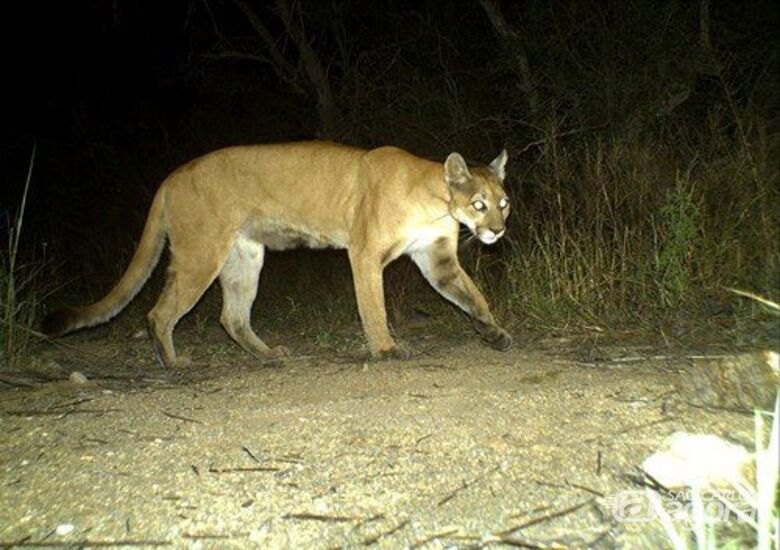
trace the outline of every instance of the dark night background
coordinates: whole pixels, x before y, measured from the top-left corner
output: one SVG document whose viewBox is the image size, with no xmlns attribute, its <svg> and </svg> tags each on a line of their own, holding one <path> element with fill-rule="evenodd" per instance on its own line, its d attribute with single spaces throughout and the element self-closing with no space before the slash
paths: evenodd
<svg viewBox="0 0 780 550">
<path fill-rule="evenodd" d="M 79 0 L 5 2 L 0 22 L 3 55 L 0 153 L 0 547 L 354 548 L 632 548 L 769 546 L 778 501 L 770 499 L 777 465 L 769 410 L 776 402 L 780 315 L 756 299 L 780 302 L 780 44 L 778 0 L 421 0 Z M 259 360 L 236 345 L 220 325 L 221 289 L 216 284 L 175 328 L 177 352 L 194 360 L 191 368 L 159 367 L 144 326 L 164 282 L 166 255 L 140 294 L 111 323 L 52 340 L 39 333 L 46 312 L 99 299 L 119 279 L 133 254 L 155 191 L 171 170 L 217 147 L 317 138 L 370 147 L 392 144 L 440 162 L 455 150 L 473 164 L 490 162 L 505 146 L 511 211 L 505 236 L 492 247 L 462 238 L 458 258 L 485 294 L 497 322 L 515 341 L 505 353 L 489 349 L 464 314 L 432 291 L 409 259 L 401 258 L 384 270 L 387 312 L 394 338 L 408 345 L 412 360 L 370 363 L 345 251 L 294 251 L 268 253 L 252 318 L 253 329 L 271 346 L 284 345 L 292 353 L 278 363 Z M 33 144 L 37 148 L 18 242 L 20 214 Z"/>
<path fill-rule="evenodd" d="M 776 2 L 644 1 L 521 2 L 292 1 L 265 3 L 218 0 L 163 1 L 115 0 L 29 4 L 22 13 L 6 14 L 5 105 L 0 146 L 3 226 L 17 214 L 33 142 L 38 145 L 22 235 L 22 255 L 29 263 L 45 261 L 44 292 L 57 288 L 51 302 L 96 298 L 120 275 L 133 250 L 155 189 L 169 172 L 192 157 L 226 145 L 324 138 L 371 147 L 390 143 L 437 160 L 456 149 L 472 162 L 488 162 L 505 146 L 510 152 L 509 183 L 515 206 L 508 240 L 491 250 L 465 250 L 464 261 L 485 285 L 501 317 L 538 326 L 676 318 L 684 307 L 705 319 L 722 311 L 721 286 L 740 286 L 777 297 L 778 270 L 776 215 L 778 210 L 777 123 L 778 10 Z M 351 301 L 346 264 L 336 253 L 284 254 L 267 262 L 271 274 L 289 274 L 280 293 L 303 301 L 312 269 L 323 262 L 336 274 L 315 284 L 314 294 L 343 293 Z"/>
</svg>

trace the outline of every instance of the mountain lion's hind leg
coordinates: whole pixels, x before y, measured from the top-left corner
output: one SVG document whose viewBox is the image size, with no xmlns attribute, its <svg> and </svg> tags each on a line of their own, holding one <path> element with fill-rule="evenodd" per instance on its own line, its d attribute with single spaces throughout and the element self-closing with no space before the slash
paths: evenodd
<svg viewBox="0 0 780 550">
<path fill-rule="evenodd" d="M 457 256 L 457 246 L 456 241 L 442 237 L 423 249 L 414 252 L 410 255 L 431 285 L 444 297 L 472 316 L 476 323 L 477 330 L 488 345 L 498 350 L 504 351 L 511 346 L 512 340 L 509 334 L 503 329 L 497 325 L 485 299 L 476 285 L 460 266 Z"/>
<path fill-rule="evenodd" d="M 173 368 L 186 366 L 190 363 L 189 359 L 176 357 L 173 341 L 173 331 L 180 318 L 192 308 L 216 277 L 222 258 L 203 258 L 198 262 L 189 257 L 186 263 L 186 267 L 177 261 L 177 256 L 173 255 L 166 284 L 160 297 L 148 316 L 149 330 L 158 359 L 165 367 Z"/>
<path fill-rule="evenodd" d="M 257 293 L 259 277 L 264 261 L 265 245 L 244 237 L 239 237 L 233 246 L 221 271 L 219 277 L 223 292 L 223 305 L 220 321 L 227 332 L 243 349 L 258 359 L 265 360 L 287 354 L 287 350 L 282 347 L 270 348 L 256 335 L 251 326 L 251 309 Z"/>
</svg>

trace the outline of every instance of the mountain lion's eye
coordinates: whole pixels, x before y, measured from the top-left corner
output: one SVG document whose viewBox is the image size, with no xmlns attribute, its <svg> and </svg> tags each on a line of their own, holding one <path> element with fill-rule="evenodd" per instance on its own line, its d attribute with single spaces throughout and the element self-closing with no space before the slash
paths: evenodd
<svg viewBox="0 0 780 550">
<path fill-rule="evenodd" d="M 482 211 L 486 210 L 486 205 L 483 201 L 479 200 L 477 200 L 472 203 L 472 206 L 478 211 Z"/>
<path fill-rule="evenodd" d="M 502 197 L 499 202 L 499 206 L 502 210 L 503 209 L 507 208 L 509 204 L 507 199 L 504 197 Z"/>
</svg>

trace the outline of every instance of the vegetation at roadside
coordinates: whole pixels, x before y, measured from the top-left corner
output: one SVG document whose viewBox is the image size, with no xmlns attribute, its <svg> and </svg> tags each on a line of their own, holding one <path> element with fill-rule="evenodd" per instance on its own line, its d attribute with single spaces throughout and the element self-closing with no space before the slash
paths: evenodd
<svg viewBox="0 0 780 550">
<path fill-rule="evenodd" d="M 7 246 L 0 251 L 0 325 L 0 344 L 2 348 L 2 363 L 12 365 L 27 357 L 36 335 L 34 328 L 41 301 L 44 297 L 42 276 L 43 262 L 32 259 L 20 247 L 20 239 L 24 221 L 24 216 L 35 159 L 35 147 L 33 147 L 21 202 L 18 212 L 14 220 L 7 220 Z"/>
</svg>

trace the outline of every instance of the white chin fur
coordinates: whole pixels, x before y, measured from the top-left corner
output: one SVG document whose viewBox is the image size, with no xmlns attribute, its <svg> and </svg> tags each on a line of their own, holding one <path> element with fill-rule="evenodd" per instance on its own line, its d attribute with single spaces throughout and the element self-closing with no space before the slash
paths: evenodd
<svg viewBox="0 0 780 550">
<path fill-rule="evenodd" d="M 484 244 L 492 244 L 499 240 L 505 232 L 505 230 L 503 230 L 497 234 L 490 230 L 486 230 L 479 234 L 478 237 Z"/>
</svg>

